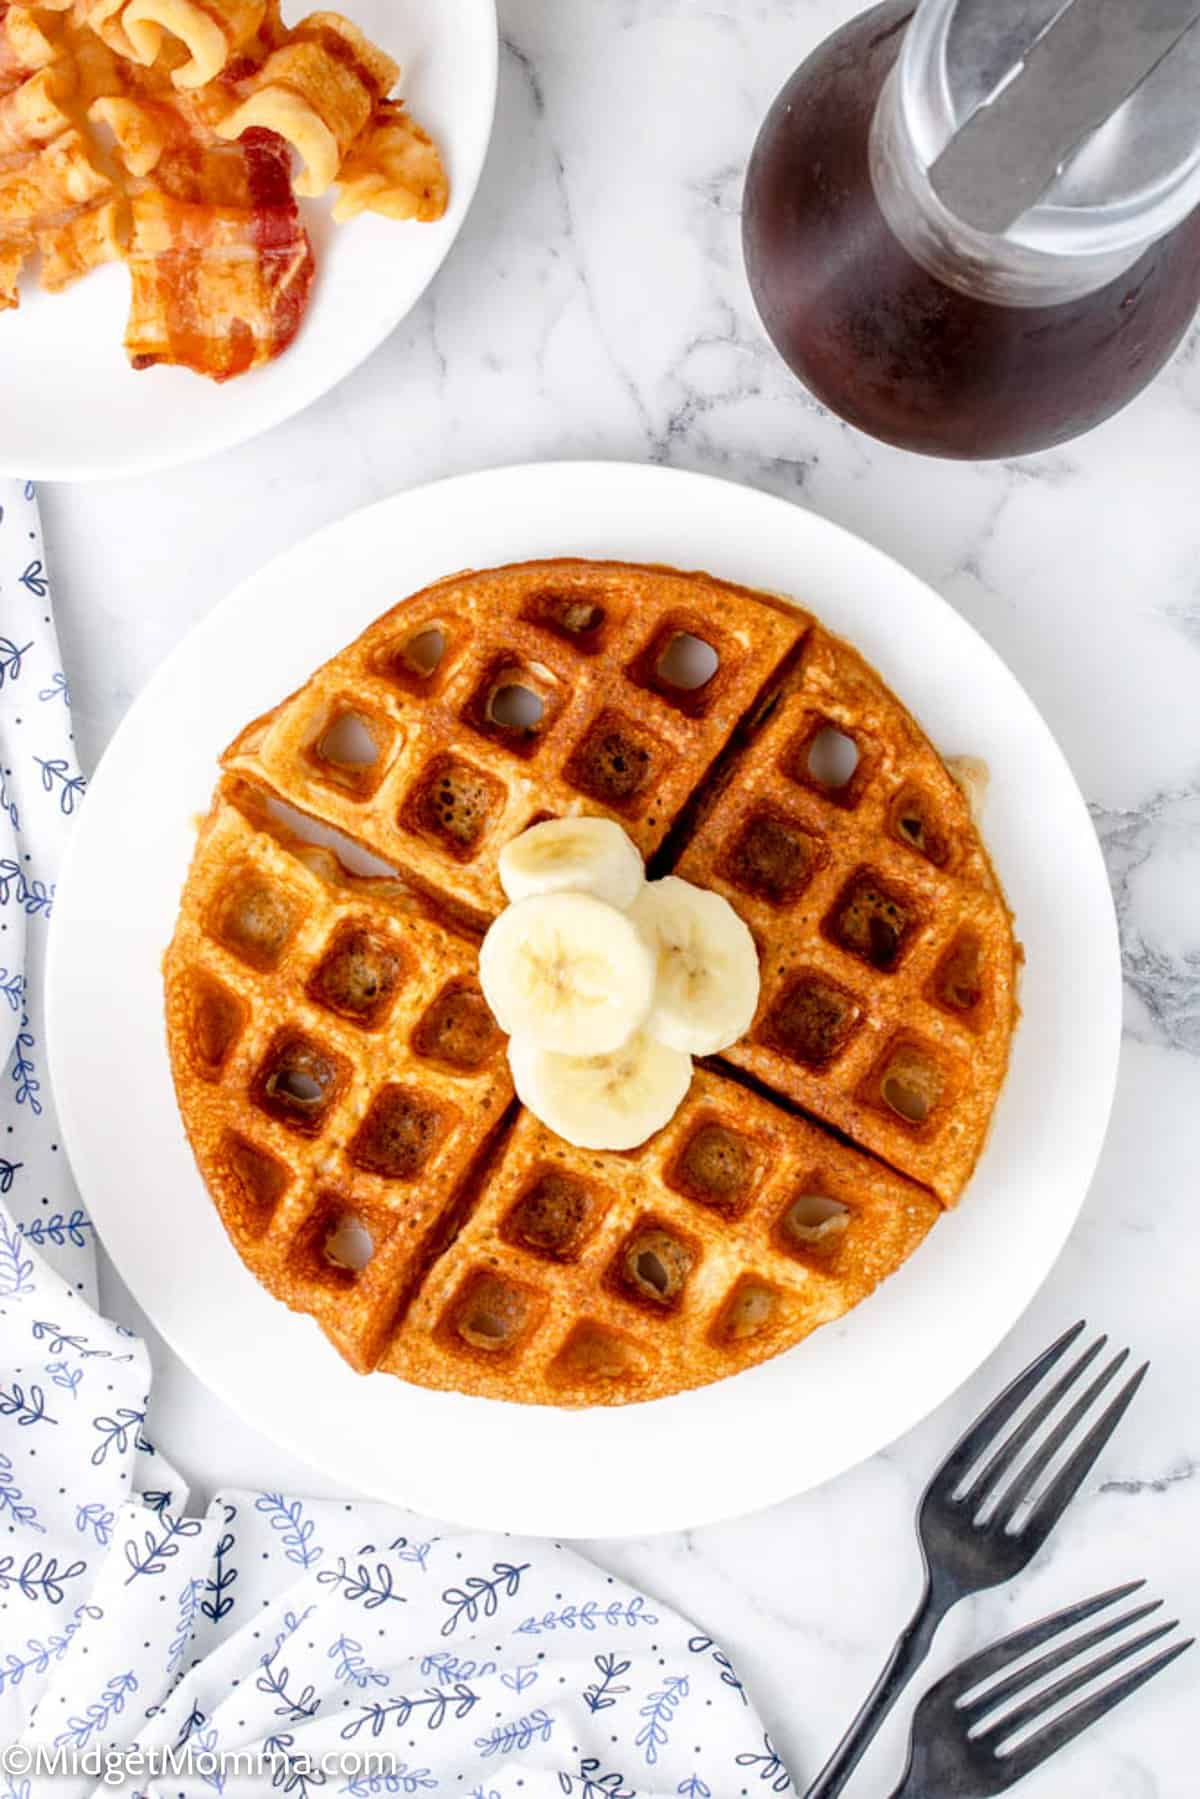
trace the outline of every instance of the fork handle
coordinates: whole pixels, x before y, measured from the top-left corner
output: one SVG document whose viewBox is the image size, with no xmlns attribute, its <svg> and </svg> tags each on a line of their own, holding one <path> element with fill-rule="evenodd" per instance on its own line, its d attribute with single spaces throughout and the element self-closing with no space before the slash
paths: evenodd
<svg viewBox="0 0 1200 1799">
<path fill-rule="evenodd" d="M 890 1710 L 928 1653 L 933 1637 L 956 1596 L 951 1592 L 936 1591 L 927 1576 L 924 1591 L 912 1618 L 900 1635 L 877 1680 L 830 1759 L 807 1790 L 803 1799 L 832 1799 L 841 1792 Z"/>
</svg>

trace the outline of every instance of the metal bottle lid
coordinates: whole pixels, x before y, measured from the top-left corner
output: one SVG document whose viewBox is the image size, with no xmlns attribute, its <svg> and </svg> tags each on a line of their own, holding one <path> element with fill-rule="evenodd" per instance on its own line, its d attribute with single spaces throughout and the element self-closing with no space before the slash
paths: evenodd
<svg viewBox="0 0 1200 1799">
<path fill-rule="evenodd" d="M 1071 258 L 1133 252 L 1171 229 L 1200 203 L 1200 0 L 967 0 L 920 0 L 898 68 L 901 104 L 915 153 L 941 203 L 971 231 L 1001 237 L 1012 246 Z"/>
</svg>

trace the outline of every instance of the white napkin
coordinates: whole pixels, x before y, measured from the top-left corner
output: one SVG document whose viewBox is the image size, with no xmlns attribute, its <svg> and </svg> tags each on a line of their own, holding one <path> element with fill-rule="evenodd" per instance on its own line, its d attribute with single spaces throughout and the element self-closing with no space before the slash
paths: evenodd
<svg viewBox="0 0 1200 1799">
<path fill-rule="evenodd" d="M 238 1492 L 219 1494 L 203 1518 L 188 1515 L 188 1492 L 144 1432 L 151 1370 L 143 1344 L 92 1309 L 92 1229 L 70 1185 L 46 1078 L 39 976 L 59 854 L 84 783 L 76 770 L 32 489 L 0 483 L 0 1005 L 7 1055 L 0 1107 L 0 1799 L 60 1799 L 117 1789 L 116 1751 L 171 1752 L 170 1766 L 125 1760 L 126 1790 L 148 1799 L 238 1799 L 274 1788 L 294 1799 L 437 1793 L 468 1799 L 577 1795 L 582 1799 L 716 1799 L 792 1791 L 791 1783 L 727 1656 L 697 1627 L 558 1545 L 479 1535 L 435 1535 L 411 1516 L 385 1506 Z M 73 1773 L 35 1757 L 78 1756 Z"/>
<path fill-rule="evenodd" d="M 25 1239 L 94 1298 L 94 1253 L 91 1224 L 77 1198 L 61 1146 L 46 1069 L 41 984 L 45 939 L 53 905 L 57 872 L 70 822 L 85 788 L 74 751 L 69 694 L 57 648 L 34 485 L 0 481 L 0 1069 L 0 1193 Z M 12 1268 L 21 1250 L 0 1235 L 0 1266 Z"/>
<path fill-rule="evenodd" d="M 125 1763 L 130 1788 L 140 1793 L 228 1799 L 277 1786 L 297 1798 L 436 1792 L 490 1799 L 560 1793 L 607 1799 L 787 1792 L 791 1784 L 729 1661 L 712 1641 L 674 1613 L 558 1545 L 479 1535 L 430 1536 L 412 1517 L 385 1506 L 236 1492 L 219 1494 L 203 1519 L 187 1515 L 187 1493 L 144 1435 L 149 1362 L 139 1341 L 101 1318 L 27 1241 L 11 1235 L 17 1253 L 0 1270 L 0 1767 L 10 1782 L 4 1799 L 67 1799 L 96 1790 L 117 1748 L 195 1753 L 156 1775 L 146 1762 Z M 36 1764 L 36 1749 L 93 1754 L 74 1775 Z M 236 1750 L 272 1758 L 261 1766 L 211 1759 Z"/>
</svg>

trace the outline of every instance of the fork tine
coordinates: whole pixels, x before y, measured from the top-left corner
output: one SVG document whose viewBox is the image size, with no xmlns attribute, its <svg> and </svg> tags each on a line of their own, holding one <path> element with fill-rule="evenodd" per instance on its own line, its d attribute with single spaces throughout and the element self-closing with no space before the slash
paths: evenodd
<svg viewBox="0 0 1200 1799">
<path fill-rule="evenodd" d="M 1159 1610 L 1163 1601 L 1154 1600 L 1102 1625 L 1082 1636 L 1063 1644 L 994 1685 L 976 1699 L 960 1702 L 959 1708 L 973 1726 L 1018 1692 L 1103 1641 Z M 1010 1660 L 1020 1659 L 1015 1654 Z"/>
<path fill-rule="evenodd" d="M 998 1761 L 1009 1776 L 1008 1784 L 1012 1784 L 1036 1768 L 1191 1648 L 1196 1640 L 1192 1638 L 1176 1644 L 1111 1683 L 1098 1693 L 1078 1704 Z"/>
<path fill-rule="evenodd" d="M 1145 1580 L 1137 1580 L 1077 1603 L 997 1641 L 964 1662 L 949 1677 L 959 1694 L 968 1693 L 991 1676 L 1002 1672 L 1014 1661 L 1109 1606 L 1119 1602 L 1145 1586 Z"/>
<path fill-rule="evenodd" d="M 1038 1499 L 1020 1534 L 1023 1541 L 1029 1541 L 1034 1551 L 1044 1542 L 1100 1455 L 1141 1385 L 1149 1368 L 1148 1361 L 1136 1370 L 1090 1429 L 1044 1493 Z"/>
<path fill-rule="evenodd" d="M 992 1490 L 1045 1420 L 1105 1346 L 1108 1337 L 1101 1335 L 1054 1384 L 1032 1410 L 1022 1424 L 1015 1429 L 981 1471 L 964 1494 L 962 1503 L 974 1512 L 986 1494 Z"/>
<path fill-rule="evenodd" d="M 1009 1712 L 986 1725 L 981 1734 L 983 1738 L 1001 1742 L 1007 1740 L 1069 1696 L 1114 1667 L 1138 1654 L 1144 1648 L 1168 1635 L 1178 1627 L 1178 1619 L 1173 1619 L 1129 1640 L 1118 1644 L 1090 1663 L 1086 1662 Z M 1072 1655 L 1084 1646 L 1070 1645 Z M 1121 1629 L 1127 1621 L 1120 1620 L 1116 1628 Z"/>
<path fill-rule="evenodd" d="M 1044 1351 L 1010 1383 L 992 1404 L 975 1420 L 932 1478 L 930 1487 L 949 1485 L 952 1490 L 982 1452 L 988 1447 L 1049 1370 L 1059 1361 L 1085 1328 L 1086 1321 L 1080 1320 Z"/>
<path fill-rule="evenodd" d="M 1107 1364 L 1065 1413 L 1004 1493 L 1000 1503 L 990 1522 L 990 1528 L 1003 1531 L 1011 1522 L 1021 1504 L 1059 1451 L 1127 1360 L 1130 1350 L 1124 1349 Z"/>
</svg>

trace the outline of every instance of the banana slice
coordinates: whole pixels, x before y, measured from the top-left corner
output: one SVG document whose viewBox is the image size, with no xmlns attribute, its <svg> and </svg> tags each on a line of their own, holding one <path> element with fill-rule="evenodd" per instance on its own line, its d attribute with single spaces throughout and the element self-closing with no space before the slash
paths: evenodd
<svg viewBox="0 0 1200 1799">
<path fill-rule="evenodd" d="M 513 903 L 492 923 L 480 949 L 480 977 L 483 991 L 502 1029 L 539 1047 L 582 1055 L 604 1054 L 621 1046 L 644 1021 L 654 996 L 655 962 L 653 951 L 626 914 L 587 893 L 563 892 L 531 896 Z"/>
<path fill-rule="evenodd" d="M 595 817 L 569 817 L 536 824 L 505 845 L 499 857 L 499 876 L 505 893 L 512 902 L 534 894 L 567 891 L 587 892 L 621 909 L 628 908 L 644 884 L 644 869 L 641 855 L 622 827 L 613 820 Z"/>
<path fill-rule="evenodd" d="M 635 1148 L 668 1123 L 687 1094 L 692 1079 L 691 1057 L 638 1032 L 619 1048 L 605 1055 L 576 1056 L 539 1049 L 524 1039 L 514 1038 L 509 1044 L 509 1061 L 518 1098 L 552 1131 L 580 1149 L 623 1150 Z"/>
<path fill-rule="evenodd" d="M 757 949 L 750 931 L 723 897 L 672 875 L 646 885 L 628 913 L 655 951 L 657 962 L 656 994 L 644 1030 L 674 1049 L 696 1055 L 712 1054 L 731 1045 L 747 1031 L 757 1008 L 760 978 Z"/>
</svg>

